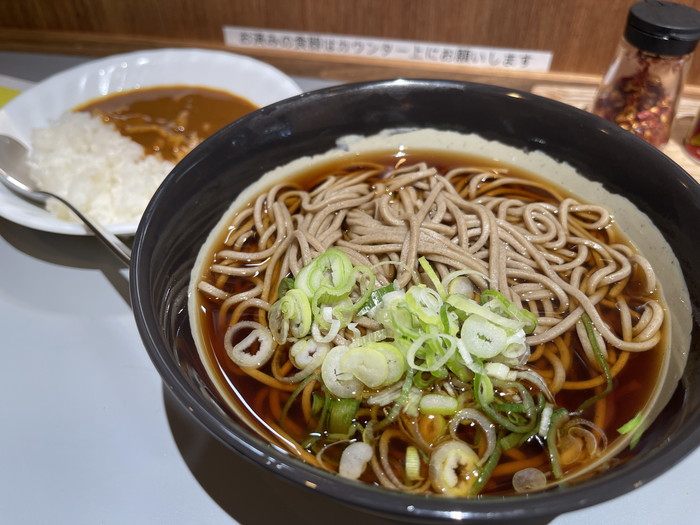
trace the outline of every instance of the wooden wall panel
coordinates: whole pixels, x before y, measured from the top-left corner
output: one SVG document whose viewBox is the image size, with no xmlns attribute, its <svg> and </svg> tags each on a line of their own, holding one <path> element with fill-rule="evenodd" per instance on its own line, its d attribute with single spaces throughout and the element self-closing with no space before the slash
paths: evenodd
<svg viewBox="0 0 700 525">
<path fill-rule="evenodd" d="M 628 8 L 636 0 L 431 0 L 0 0 L 0 49 L 50 51 L 99 55 L 142 47 L 161 47 L 167 45 L 200 45 L 204 47 L 223 47 L 223 25 L 230 25 L 440 42 L 458 44 L 553 51 L 552 73 L 600 77 L 609 64 L 623 29 Z M 336 67 L 342 64 L 361 76 L 362 64 L 334 57 L 326 62 Z M 295 59 L 283 60 L 274 53 L 253 53 L 281 63 L 296 64 L 304 62 Z M 700 83 L 700 58 L 692 67 L 689 82 Z M 683 3 L 700 9 L 700 0 L 677 0 Z M 323 62 L 319 57 L 311 57 L 308 64 Z M 450 68 L 444 68 L 447 75 L 460 74 Z M 418 66 L 419 71 L 432 67 Z M 368 72 L 376 65 L 368 64 Z"/>
</svg>

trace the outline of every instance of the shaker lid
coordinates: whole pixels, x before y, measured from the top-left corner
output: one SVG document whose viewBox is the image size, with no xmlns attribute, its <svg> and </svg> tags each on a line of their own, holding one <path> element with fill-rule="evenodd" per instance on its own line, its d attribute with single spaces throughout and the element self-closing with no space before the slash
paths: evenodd
<svg viewBox="0 0 700 525">
<path fill-rule="evenodd" d="M 688 6 L 666 1 L 649 0 L 635 3 L 629 10 L 625 32 L 625 39 L 631 44 L 640 49 L 650 52 L 663 55 L 684 55 L 694 51 L 700 37 L 700 11 Z"/>
</svg>

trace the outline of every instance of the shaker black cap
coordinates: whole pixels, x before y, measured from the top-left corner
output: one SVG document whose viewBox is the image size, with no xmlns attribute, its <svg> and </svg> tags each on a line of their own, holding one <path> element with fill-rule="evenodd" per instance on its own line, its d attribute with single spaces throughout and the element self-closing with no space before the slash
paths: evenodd
<svg viewBox="0 0 700 525">
<path fill-rule="evenodd" d="M 625 32 L 625 39 L 634 46 L 640 49 L 660 55 L 684 55 L 694 51 L 700 37 L 700 11 L 688 6 L 672 2 L 652 0 L 635 3 L 629 10 Z"/>
</svg>

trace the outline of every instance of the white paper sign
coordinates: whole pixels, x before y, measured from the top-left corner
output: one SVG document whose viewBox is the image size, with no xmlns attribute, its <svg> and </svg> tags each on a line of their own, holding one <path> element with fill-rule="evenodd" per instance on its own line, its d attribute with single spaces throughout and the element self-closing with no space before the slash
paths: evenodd
<svg viewBox="0 0 700 525">
<path fill-rule="evenodd" d="M 530 50 L 484 47 L 392 39 L 385 39 L 318 33 L 295 32 L 232 26 L 224 26 L 224 40 L 226 45 L 233 47 L 335 55 L 382 60 L 398 60 L 457 65 L 470 67 L 539 72 L 549 72 L 552 58 L 552 52 Z"/>
</svg>

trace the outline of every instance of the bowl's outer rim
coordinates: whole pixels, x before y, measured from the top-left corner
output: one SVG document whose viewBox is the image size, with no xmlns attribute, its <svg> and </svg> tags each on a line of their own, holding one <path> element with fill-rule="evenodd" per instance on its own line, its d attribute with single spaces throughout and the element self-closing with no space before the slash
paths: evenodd
<svg viewBox="0 0 700 525">
<path fill-rule="evenodd" d="M 283 110 L 289 106 L 311 104 L 325 97 L 352 93 L 358 96 L 367 91 L 390 89 L 459 89 L 496 96 L 517 96 L 537 104 L 549 105 L 583 120 L 586 125 L 594 126 L 624 142 L 631 142 L 637 150 L 647 148 L 647 154 L 664 155 L 654 148 L 614 125 L 577 108 L 533 94 L 503 87 L 459 81 L 432 79 L 392 79 L 340 85 L 305 93 L 260 109 L 223 129 L 195 150 L 186 168 L 176 167 L 153 197 L 140 223 L 134 240 L 131 266 L 130 291 L 137 326 L 146 348 L 165 385 L 204 428 L 230 449 L 274 474 L 343 502 L 386 516 L 399 517 L 409 521 L 454 520 L 456 513 L 463 519 L 514 520 L 522 518 L 549 518 L 603 502 L 636 489 L 670 469 L 700 445 L 700 413 L 692 419 L 698 421 L 693 429 L 674 441 L 667 442 L 641 464 L 619 466 L 607 474 L 607 478 L 616 488 L 612 497 L 607 489 L 585 481 L 562 490 L 503 498 L 480 498 L 472 500 L 454 500 L 438 498 L 422 499 L 399 493 L 370 487 L 333 476 L 292 457 L 246 432 L 243 427 L 239 429 L 225 428 L 184 379 L 177 365 L 159 352 L 158 325 L 149 314 L 153 306 L 148 293 L 148 272 L 150 264 L 147 254 L 146 240 L 159 203 L 180 178 L 187 176 L 188 171 L 236 126 L 243 126 L 258 113 Z M 669 158 L 664 156 L 670 169 L 674 170 L 681 184 L 700 198 L 700 184 Z"/>
</svg>

